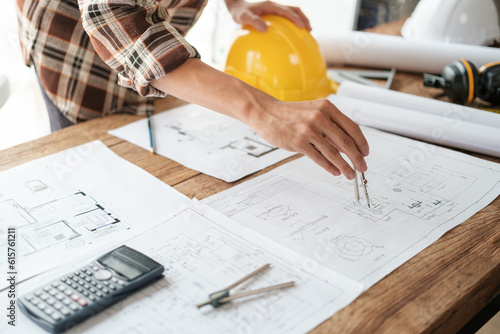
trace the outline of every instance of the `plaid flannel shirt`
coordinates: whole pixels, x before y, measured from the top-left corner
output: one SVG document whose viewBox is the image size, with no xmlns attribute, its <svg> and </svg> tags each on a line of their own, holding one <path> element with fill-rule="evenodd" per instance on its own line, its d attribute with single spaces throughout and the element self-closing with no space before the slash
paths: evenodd
<svg viewBox="0 0 500 334">
<path fill-rule="evenodd" d="M 19 36 L 24 59 L 27 66 L 34 64 L 41 82 L 48 96 L 68 119 L 74 123 L 118 112 L 144 114 L 153 110 L 154 97 L 163 97 L 167 95 L 151 86 L 149 81 L 162 77 L 181 65 L 191 57 L 200 57 L 196 49 L 185 40 L 184 36 L 197 20 L 206 4 L 207 0 L 164 0 L 160 2 L 155 0 L 16 0 L 19 23 Z"/>
</svg>

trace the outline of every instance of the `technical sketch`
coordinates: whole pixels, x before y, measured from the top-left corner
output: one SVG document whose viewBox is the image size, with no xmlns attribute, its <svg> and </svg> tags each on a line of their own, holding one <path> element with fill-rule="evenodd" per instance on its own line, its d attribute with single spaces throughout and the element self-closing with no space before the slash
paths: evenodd
<svg viewBox="0 0 500 334">
<path fill-rule="evenodd" d="M 38 180 L 30 180 L 25 183 L 28 188 L 35 194 L 41 196 L 43 196 L 47 194 L 52 192 L 52 188 L 43 183 L 42 181 Z"/>
<path fill-rule="evenodd" d="M 151 119 L 155 138 L 155 148 L 157 153 L 174 160 L 188 167 L 228 182 L 232 182 L 291 156 L 297 153 L 279 149 L 268 143 L 259 136 L 249 127 L 241 122 L 197 105 L 187 105 L 154 115 Z M 144 140 L 143 133 L 145 120 L 138 121 L 110 131 L 110 133 L 141 147 L 149 149 L 149 142 Z"/>
<path fill-rule="evenodd" d="M 325 266 L 337 270 L 369 287 L 384 275 L 428 245 L 449 229 L 466 219 L 498 195 L 497 182 L 500 182 L 500 169 L 497 165 L 443 149 L 401 138 L 371 129 L 363 129 L 373 151 L 368 160 L 369 169 L 366 173 L 368 191 L 370 195 L 370 208 L 364 200 L 357 201 L 354 196 L 353 182 L 341 177 L 332 176 L 305 158 L 298 159 L 207 199 L 206 203 L 244 225 L 291 249 L 299 249 L 304 254 L 315 259 L 320 258 Z M 281 212 L 283 207 L 289 207 L 293 215 L 270 217 L 266 213 Z M 288 185 L 279 189 L 275 184 Z M 328 217 L 319 221 L 316 217 Z M 418 161 L 414 156 L 423 157 Z"/>
<path fill-rule="evenodd" d="M 205 123 L 201 123 L 202 120 L 197 120 L 200 124 L 184 124 L 176 119 L 175 121 L 162 125 L 167 129 L 175 131 L 179 136 L 177 136 L 177 141 L 182 143 L 187 142 L 197 145 L 205 149 L 207 154 L 212 155 L 221 153 L 222 150 L 232 149 L 242 154 L 247 154 L 253 157 L 258 158 L 278 148 L 273 146 L 265 142 L 251 129 L 245 132 L 241 133 L 239 137 L 232 136 L 229 142 L 227 138 L 228 133 L 234 133 L 229 124 L 217 122 L 213 120 L 209 120 Z"/>
<path fill-rule="evenodd" d="M 342 233 L 341 235 L 332 240 L 331 242 L 336 245 L 336 246 L 340 252 L 339 257 L 351 261 L 360 261 L 361 257 L 369 254 L 373 251 L 374 245 L 365 239 L 352 236 L 348 236 Z"/>
<path fill-rule="evenodd" d="M 327 216 L 322 216 L 312 221 L 306 222 L 300 221 L 300 220 L 292 224 L 291 228 L 298 228 L 292 232 L 288 235 L 288 237 L 294 240 L 304 240 L 304 234 L 307 233 L 311 233 L 313 232 L 319 228 L 318 223 L 327 218 Z"/>
<path fill-rule="evenodd" d="M 277 217 L 285 217 L 291 210 L 289 206 L 285 204 L 281 204 L 274 206 L 269 209 L 267 209 L 262 213 L 256 216 L 259 218 L 264 220 Z"/>
<path fill-rule="evenodd" d="M 148 233 L 128 241 L 129 245 L 146 253 L 165 267 L 165 278 L 99 314 L 91 324 L 83 324 L 76 330 L 88 333 L 138 333 L 142 332 L 155 333 L 250 333 L 277 333 L 306 332 L 323 321 L 348 300 L 352 300 L 362 290 L 360 285 L 339 275 L 330 282 L 326 279 L 334 274 L 327 270 L 319 268 L 313 273 L 306 271 L 292 261 L 297 256 L 281 248 L 275 248 L 268 243 L 266 247 L 262 246 L 264 238 L 253 233 L 249 237 L 245 231 L 213 210 L 203 212 L 203 216 L 189 208 L 167 221 Z M 246 291 L 295 280 L 295 287 L 237 300 L 215 309 L 207 307 L 197 310 L 195 304 L 206 299 L 208 294 L 227 286 L 264 264 L 270 262 L 271 268 L 238 286 L 234 291 Z"/>
<path fill-rule="evenodd" d="M 84 238 L 85 231 L 98 234 L 109 233 L 120 221 L 107 211 L 95 200 L 81 191 L 77 191 L 61 198 L 51 198 L 44 202 L 39 202 L 35 207 L 25 207 L 13 199 L 0 201 L 0 221 L 9 222 L 9 226 L 15 226 L 20 240 L 17 245 L 17 256 L 25 256 L 61 243 L 65 244 L 70 248 L 75 248 L 85 244 L 84 240 L 77 241 L 73 239 Z M 41 190 L 47 195 L 49 187 L 39 179 L 34 182 L 28 182 L 35 188 L 34 195 L 39 196 Z"/>
<path fill-rule="evenodd" d="M 122 159 L 100 142 L 96 141 L 85 145 L 79 146 L 0 172 L 0 235 L 6 233 L 8 228 L 15 228 L 17 237 L 16 254 L 19 263 L 24 267 L 18 272 L 18 280 L 21 281 L 63 264 L 72 259 L 88 256 L 89 252 L 100 247 L 111 247 L 122 243 L 124 238 L 149 229 L 165 220 L 173 209 L 190 201 L 186 197 L 169 187 L 141 169 Z M 0 238 L 0 254 L 7 252 L 6 238 Z M 4 266 L 8 258 L 0 255 L 0 267 Z M 0 291 L 7 283 L 6 281 L 0 285 Z M 163 210 L 155 210 L 160 204 Z"/>
</svg>

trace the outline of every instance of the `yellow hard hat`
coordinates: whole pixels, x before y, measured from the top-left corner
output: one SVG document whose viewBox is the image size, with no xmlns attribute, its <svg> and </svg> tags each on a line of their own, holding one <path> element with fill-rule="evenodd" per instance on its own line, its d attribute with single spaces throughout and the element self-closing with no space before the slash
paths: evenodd
<svg viewBox="0 0 500 334">
<path fill-rule="evenodd" d="M 280 100 L 289 102 L 311 100 L 323 98 L 335 91 L 335 84 L 327 78 L 326 64 L 316 41 L 306 29 L 301 29 L 289 20 L 279 16 L 271 15 L 262 16 L 268 27 L 267 31 L 262 33 L 250 26 L 244 26 L 239 30 L 228 54 L 226 62 L 225 72 L 271 95 Z"/>
</svg>

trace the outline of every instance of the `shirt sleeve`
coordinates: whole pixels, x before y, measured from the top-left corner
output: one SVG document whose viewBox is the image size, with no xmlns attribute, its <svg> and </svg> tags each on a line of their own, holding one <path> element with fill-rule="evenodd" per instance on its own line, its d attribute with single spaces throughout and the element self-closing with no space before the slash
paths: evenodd
<svg viewBox="0 0 500 334">
<path fill-rule="evenodd" d="M 200 58 L 198 51 L 186 41 L 184 37 L 170 24 L 170 18 L 165 8 L 158 1 L 152 0 L 78 0 L 79 7 L 82 15 L 83 26 L 88 35 L 98 55 L 112 68 L 119 72 L 119 84 L 133 89 L 143 96 L 165 96 L 166 94 L 156 89 L 150 84 L 151 80 L 161 78 L 184 63 L 188 58 Z"/>
</svg>

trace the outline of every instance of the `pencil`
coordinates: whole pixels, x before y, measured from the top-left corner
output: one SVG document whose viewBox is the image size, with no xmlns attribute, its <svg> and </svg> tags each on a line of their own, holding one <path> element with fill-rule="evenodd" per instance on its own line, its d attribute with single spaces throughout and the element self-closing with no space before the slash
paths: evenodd
<svg viewBox="0 0 500 334">
<path fill-rule="evenodd" d="M 153 155 L 155 152 L 153 137 L 153 133 L 151 123 L 151 114 L 149 111 L 147 114 L 147 119 L 149 132 L 150 140 L 150 150 Z"/>
</svg>

